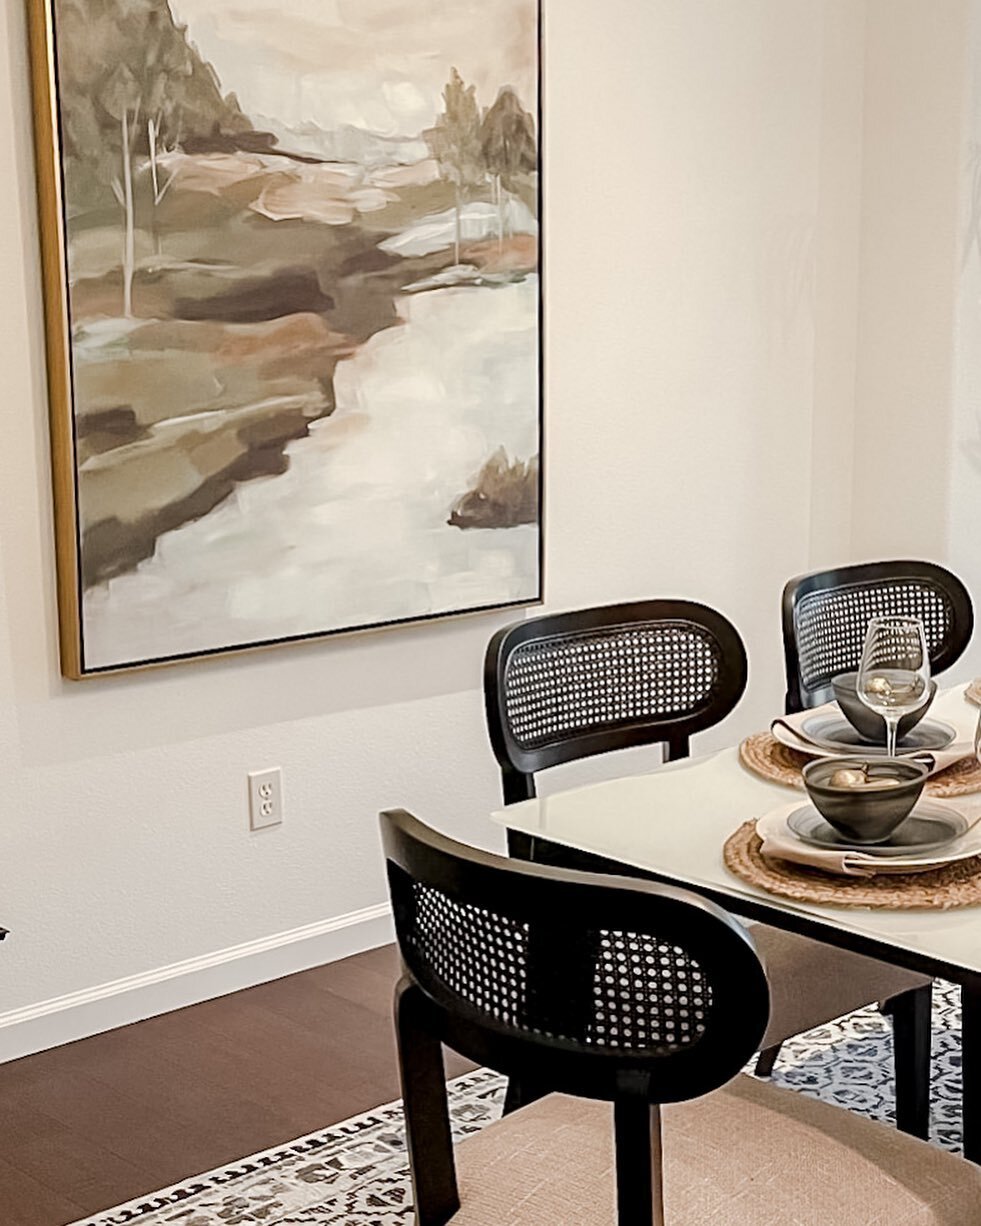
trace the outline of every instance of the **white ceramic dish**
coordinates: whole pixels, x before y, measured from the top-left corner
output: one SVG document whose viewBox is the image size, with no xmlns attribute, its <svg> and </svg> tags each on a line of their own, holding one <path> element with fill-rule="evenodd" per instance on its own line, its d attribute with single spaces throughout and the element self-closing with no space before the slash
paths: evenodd
<svg viewBox="0 0 981 1226">
<path fill-rule="evenodd" d="M 769 838 L 806 849 L 810 853 L 807 862 L 816 867 L 827 867 L 827 871 L 835 871 L 835 862 L 844 860 L 868 873 L 881 874 L 900 874 L 927 871 L 951 863 L 981 855 L 981 824 L 969 825 L 963 815 L 945 805 L 947 813 L 955 813 L 967 826 L 965 833 L 935 851 L 891 856 L 877 855 L 867 847 L 853 850 L 846 846 L 823 846 L 819 849 L 814 843 L 802 841 L 788 823 L 793 814 L 812 806 L 805 804 L 792 807 L 783 806 L 764 815 L 757 822 L 757 832 L 764 841 Z M 816 859 L 826 852 L 827 865 Z"/>
<path fill-rule="evenodd" d="M 874 844 L 862 844 L 851 842 L 824 819 L 813 804 L 800 805 L 786 820 L 789 830 L 807 844 L 826 850 L 860 852 L 887 859 L 921 857 L 947 850 L 955 840 L 964 836 L 970 824 L 965 816 L 948 806 L 921 799 L 910 814 L 885 842 Z"/>
<path fill-rule="evenodd" d="M 877 746 L 864 742 L 852 725 L 839 713 L 824 712 L 803 720 L 800 725 L 803 735 L 799 737 L 792 728 L 779 721 L 775 721 L 771 730 L 774 737 L 789 748 L 810 753 L 815 756 L 852 755 L 859 754 L 866 757 L 886 756 L 886 746 Z M 941 752 L 953 745 L 957 737 L 957 731 L 947 722 L 925 718 L 897 748 L 898 756 L 929 752 Z"/>
</svg>

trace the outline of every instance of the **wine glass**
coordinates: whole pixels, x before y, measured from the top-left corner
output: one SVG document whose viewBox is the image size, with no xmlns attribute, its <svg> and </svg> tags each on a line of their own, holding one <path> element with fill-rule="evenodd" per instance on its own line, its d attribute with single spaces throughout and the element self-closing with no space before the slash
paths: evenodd
<svg viewBox="0 0 981 1226">
<path fill-rule="evenodd" d="M 981 712 L 980 710 L 974 738 L 974 755 L 977 762 L 981 765 Z"/>
<path fill-rule="evenodd" d="M 919 618 L 904 616 L 885 616 L 870 619 L 857 678 L 857 694 L 864 703 L 884 719 L 887 732 L 887 756 L 895 756 L 898 724 L 904 715 L 919 708 L 926 698 L 930 677 L 930 665 L 923 623 Z"/>
</svg>

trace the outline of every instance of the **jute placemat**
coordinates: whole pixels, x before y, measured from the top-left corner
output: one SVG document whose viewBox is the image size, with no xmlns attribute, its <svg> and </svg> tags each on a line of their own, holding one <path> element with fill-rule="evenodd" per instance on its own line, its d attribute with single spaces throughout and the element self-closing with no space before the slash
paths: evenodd
<svg viewBox="0 0 981 1226">
<path fill-rule="evenodd" d="M 763 856 L 754 820 L 743 823 L 727 840 L 724 847 L 724 861 L 728 869 L 739 878 L 770 893 L 796 901 L 834 906 L 888 909 L 948 909 L 981 905 L 981 856 L 915 874 L 849 878 Z"/>
<path fill-rule="evenodd" d="M 806 755 L 791 749 L 781 743 L 770 732 L 760 732 L 747 737 L 739 746 L 740 759 L 745 766 L 767 780 L 803 790 L 802 767 L 811 759 Z M 981 791 L 981 766 L 973 756 L 968 756 L 928 779 L 925 790 L 928 795 L 941 798 L 949 798 Z"/>
</svg>

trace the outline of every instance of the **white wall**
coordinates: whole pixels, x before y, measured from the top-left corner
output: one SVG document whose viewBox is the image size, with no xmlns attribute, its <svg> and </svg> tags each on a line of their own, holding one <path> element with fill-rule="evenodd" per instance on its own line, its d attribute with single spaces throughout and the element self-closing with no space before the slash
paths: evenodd
<svg viewBox="0 0 981 1226">
<path fill-rule="evenodd" d="M 560 605 L 656 592 L 698 595 L 729 611 L 749 641 L 753 675 L 745 719 L 760 721 L 781 684 L 777 610 L 783 580 L 809 565 L 815 396 L 830 397 L 815 370 L 816 341 L 841 360 L 827 304 L 855 297 L 854 270 L 846 261 L 822 267 L 820 326 L 815 323 L 815 250 L 854 246 L 854 219 L 839 203 L 855 195 L 855 83 L 862 61 L 862 27 L 852 3 L 665 1 L 647 6 L 616 2 L 597 13 L 584 3 L 551 7 L 548 46 L 548 179 L 549 598 Z M 842 80 L 853 82 L 851 101 L 834 98 Z M 832 471 L 831 491 L 848 483 Z"/>
<path fill-rule="evenodd" d="M 963 121 L 968 52 L 968 0 L 946 0 L 940 5 L 917 0 L 869 0 L 865 84 L 859 322 L 853 508 L 853 551 L 859 556 L 945 557 L 954 369 L 955 300 L 960 260 L 959 211 L 965 153 Z M 902 498 L 888 496 L 901 483 Z"/>
<path fill-rule="evenodd" d="M 862 212 L 863 127 L 862 120 L 865 87 L 866 5 L 847 0 L 825 6 L 822 106 L 821 167 L 814 256 L 815 341 L 810 500 L 810 567 L 815 568 L 832 566 L 852 559 L 852 488 Z"/>
<path fill-rule="evenodd" d="M 869 0 L 867 10 L 856 379 L 851 557 L 931 557 L 960 573 L 978 602 L 981 587 L 981 255 L 981 1 Z M 968 651 L 946 678 L 952 682 L 981 674 L 981 628 Z M 891 498 L 875 479 L 878 472 L 902 481 L 902 498 Z"/>
<path fill-rule="evenodd" d="M 959 215 L 954 366 L 954 400 L 949 433 L 948 546 L 949 560 L 973 592 L 981 592 L 981 245 L 981 51 L 981 0 L 971 0 L 968 37 L 964 40 L 969 56 L 959 168 Z M 981 674 L 981 630 L 965 662 L 965 676 Z"/>
<path fill-rule="evenodd" d="M 855 133 L 862 90 L 863 7 L 846 0 L 611 0 L 547 5 L 547 596 L 553 609 L 651 595 L 690 596 L 719 605 L 748 639 L 752 671 L 750 692 L 736 717 L 701 743 L 719 744 L 761 725 L 781 701 L 778 596 L 785 578 L 809 567 L 813 551 L 843 549 L 848 525 L 815 516 L 813 464 L 825 493 L 849 498 L 848 474 L 828 464 L 828 434 L 815 403 L 847 421 L 855 357 L 846 319 L 857 312 L 855 200 L 861 161 Z M 472 840 L 498 843 L 484 816 L 497 797 L 478 689 L 483 645 L 504 616 L 487 616 L 355 637 L 116 679 L 64 682 L 57 668 L 43 350 L 22 0 L 0 0 L 0 166 L 1 371 L 0 464 L 0 918 L 13 932 L 0 951 L 0 1010 L 30 1012 L 37 1003 L 366 908 L 384 900 L 374 813 L 398 803 Z M 282 828 L 251 835 L 246 826 L 245 771 L 274 763 L 284 768 L 287 819 Z"/>
</svg>

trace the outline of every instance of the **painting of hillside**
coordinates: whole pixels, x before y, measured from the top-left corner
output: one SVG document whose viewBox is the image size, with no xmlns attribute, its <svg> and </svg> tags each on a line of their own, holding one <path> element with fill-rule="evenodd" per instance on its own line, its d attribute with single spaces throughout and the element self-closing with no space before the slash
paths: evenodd
<svg viewBox="0 0 981 1226">
<path fill-rule="evenodd" d="M 51 0 L 59 164 L 70 404 L 53 406 L 54 428 L 71 446 L 78 675 L 532 600 L 540 597 L 540 376 L 538 16 L 536 0 L 239 0 Z"/>
</svg>

